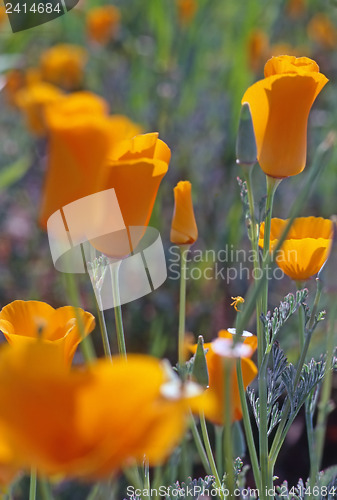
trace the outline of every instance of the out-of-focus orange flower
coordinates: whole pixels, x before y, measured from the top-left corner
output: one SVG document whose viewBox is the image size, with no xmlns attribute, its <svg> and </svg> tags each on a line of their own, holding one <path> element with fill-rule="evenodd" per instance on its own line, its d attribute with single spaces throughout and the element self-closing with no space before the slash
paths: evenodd
<svg viewBox="0 0 337 500">
<path fill-rule="evenodd" d="M 226 358 L 214 352 L 213 346 L 213 342 L 204 344 L 204 349 L 209 351 L 206 354 L 206 359 L 209 377 L 209 388 L 206 390 L 215 398 L 216 406 L 205 414 L 209 420 L 218 425 L 224 425 L 224 385 Z M 234 362 L 232 370 L 231 379 L 232 396 L 231 407 L 232 421 L 239 420 L 242 418 L 242 411 L 236 372 L 236 366 Z M 253 361 L 247 357 L 241 357 L 241 363 L 244 385 L 245 389 L 257 375 L 257 368 Z M 251 355 L 256 350 L 257 344 L 257 337 L 246 332 L 243 346 L 251 346 Z M 226 339 L 233 340 L 232 334 L 225 330 L 221 330 L 218 334 L 218 339 Z M 197 345 L 191 346 L 191 351 L 195 354 Z"/>
<path fill-rule="evenodd" d="M 189 384 L 190 392 L 177 381 L 173 381 L 159 360 L 148 356 L 130 355 L 127 360 L 117 357 L 111 363 L 107 360 L 98 361 L 85 368 L 75 369 L 70 371 L 55 358 L 55 350 L 40 341 L 23 346 L 12 346 L 1 351 L 0 376 L 0 425 L 2 438 L 11 450 L 14 462 L 25 468 L 34 466 L 42 474 L 60 474 L 70 477 L 81 477 L 88 480 L 109 476 L 136 460 L 142 462 L 145 454 L 151 465 L 160 464 L 180 441 L 186 426 L 190 407 L 195 411 L 204 409 L 207 413 L 210 397 L 200 393 L 200 388 L 194 384 Z"/>
<path fill-rule="evenodd" d="M 307 9 L 307 4 L 306 0 L 288 0 L 286 7 L 286 11 L 288 16 L 293 19 L 297 19 L 303 16 Z"/>
<path fill-rule="evenodd" d="M 0 24 L 2 24 L 7 18 L 6 10 L 6 6 L 5 5 L 1 5 L 3 6 L 0 6 Z"/>
<path fill-rule="evenodd" d="M 323 13 L 318 13 L 311 19 L 308 25 L 307 30 L 308 35 L 310 39 L 314 41 L 326 49 L 332 49 L 336 48 L 337 42 L 337 31 L 336 27 L 328 16 Z"/>
<path fill-rule="evenodd" d="M 56 106 L 49 106 L 46 111 L 46 118 L 49 134 L 49 161 L 40 214 L 40 223 L 45 229 L 49 216 L 62 207 L 76 200 L 100 191 L 115 187 L 126 224 L 143 225 L 138 223 L 145 222 L 143 210 L 151 210 L 155 197 L 154 192 L 160 173 L 162 142 L 153 140 L 153 150 L 139 149 L 135 158 L 131 156 L 120 158 L 112 152 L 121 139 L 130 139 L 140 128 L 125 117 L 118 115 L 109 117 L 107 113 L 107 103 L 97 96 L 88 92 L 78 92 L 68 96 Z M 139 212 L 139 216 L 129 221 L 128 212 Z M 121 156 L 126 153 L 123 147 L 129 148 L 128 142 L 122 146 Z M 135 146 L 140 146 L 143 136 L 139 136 Z M 144 197 L 148 203 L 144 209 Z M 146 212 L 146 218 L 150 216 L 150 212 Z"/>
<path fill-rule="evenodd" d="M 248 55 L 248 62 L 250 69 L 254 72 L 259 72 L 263 66 L 264 62 L 268 56 L 269 46 L 269 40 L 265 32 L 259 29 L 255 29 L 250 35 L 248 39 L 247 49 Z"/>
<path fill-rule="evenodd" d="M 67 364 L 71 363 L 77 347 L 82 340 L 79 326 L 76 317 L 75 309 L 71 306 L 67 306 L 55 309 L 46 303 L 37 301 L 28 301 L 16 300 L 3 308 L 0 313 L 0 329 L 9 343 L 13 345 L 19 345 L 39 339 L 58 347 L 61 356 Z M 83 324 L 84 334 L 86 336 L 95 328 L 95 320 L 93 315 L 80 309 L 77 310 Z"/>
<path fill-rule="evenodd" d="M 100 44 L 106 44 L 113 38 L 116 36 L 119 27 L 120 17 L 120 12 L 118 8 L 112 5 L 105 5 L 107 6 L 98 7 L 90 9 L 87 15 L 87 20 L 86 18 L 88 38 Z"/>
<path fill-rule="evenodd" d="M 63 99 L 55 106 L 49 106 L 45 113 L 49 137 L 49 144 L 48 165 L 40 212 L 40 223 L 42 227 L 46 228 L 48 217 L 65 205 L 95 192 L 98 173 L 102 167 L 108 153 L 110 145 L 110 126 L 108 118 L 108 105 L 103 99 L 89 92 L 79 92 L 71 94 Z"/>
<path fill-rule="evenodd" d="M 192 21 L 198 9 L 198 4 L 197 0 L 176 0 L 177 9 L 178 13 L 178 17 L 181 24 L 186 25 Z"/>
<path fill-rule="evenodd" d="M 282 178 L 298 174 L 304 169 L 306 162 L 307 136 L 307 120 L 313 102 L 328 80 L 323 74 L 319 73 L 319 68 L 315 61 L 305 57 L 297 58 L 285 55 L 277 57 L 273 57 L 266 63 L 264 72 L 265 78 L 252 85 L 245 93 L 242 100 L 242 104 L 248 102 L 251 110 L 258 152 L 258 161 L 263 171 L 271 177 Z"/>
<path fill-rule="evenodd" d="M 16 106 L 16 95 L 18 91 L 25 86 L 25 82 L 24 71 L 17 69 L 12 69 L 6 73 L 5 78 L 5 84 L 4 88 L 8 102 L 13 106 Z"/>
<path fill-rule="evenodd" d="M 28 85 L 17 91 L 15 95 L 15 102 L 18 107 L 25 115 L 28 126 L 31 132 L 39 136 L 45 135 L 46 131 L 46 125 L 44 117 L 44 110 L 47 105 L 60 99 L 63 95 L 62 91 L 53 85 L 45 82 L 39 82 L 34 84 Z"/>
<path fill-rule="evenodd" d="M 295 219 L 276 259 L 276 263 L 282 270 L 286 274 L 295 281 L 304 281 L 317 274 L 328 258 L 331 249 L 333 234 L 333 224 L 331 220 L 318 217 L 302 217 Z M 271 251 L 275 248 L 288 220 L 273 218 L 271 224 L 270 247 Z M 260 227 L 259 246 L 263 248 L 264 242 L 264 223 Z"/>
<path fill-rule="evenodd" d="M 175 202 L 173 218 L 171 226 L 171 231 L 170 238 L 171 242 L 177 245 L 191 245 L 198 239 L 198 231 L 195 219 L 192 200 L 192 184 L 188 181 L 180 181 L 174 189 L 174 194 Z"/>
<path fill-rule="evenodd" d="M 143 133 L 142 127 L 123 115 L 109 115 L 110 126 L 110 139 L 112 147 L 117 143 L 126 140 L 130 139 L 135 136 Z"/>
<path fill-rule="evenodd" d="M 87 54 L 84 48 L 75 45 L 65 44 L 58 44 L 44 51 L 40 60 L 40 67 L 43 79 L 66 89 L 75 89 L 79 88 L 82 82 L 84 69 L 87 59 Z"/>
</svg>

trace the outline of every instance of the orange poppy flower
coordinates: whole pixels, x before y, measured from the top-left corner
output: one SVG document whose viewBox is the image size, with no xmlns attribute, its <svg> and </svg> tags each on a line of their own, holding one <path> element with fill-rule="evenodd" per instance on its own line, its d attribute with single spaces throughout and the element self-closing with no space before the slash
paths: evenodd
<svg viewBox="0 0 337 500">
<path fill-rule="evenodd" d="M 35 301 L 28 301 L 16 300 L 3 308 L 0 313 L 0 329 L 9 343 L 13 345 L 20 345 L 41 338 L 44 342 L 51 343 L 59 349 L 61 357 L 70 365 L 77 347 L 81 340 L 81 335 L 77 321 L 75 311 L 73 307 L 67 306 L 56 309 L 43 302 Z M 78 308 L 83 324 L 85 337 L 95 328 L 95 319 L 93 315 Z"/>
<path fill-rule="evenodd" d="M 282 55 L 284 56 L 273 57 L 266 63 L 264 72 L 265 78 L 252 85 L 243 96 L 242 103 L 248 102 L 251 110 L 258 151 L 258 160 L 263 171 L 271 177 L 282 178 L 298 174 L 304 169 L 306 161 L 307 137 L 307 120 L 313 102 L 328 80 L 323 74 L 319 73 L 319 68 L 315 61 L 305 57 L 297 58 L 293 56 Z"/>
<path fill-rule="evenodd" d="M 204 344 L 204 349 L 209 351 L 206 354 L 206 360 L 208 369 L 209 381 L 209 387 L 207 390 L 216 402 L 215 406 L 205 414 L 209 420 L 218 425 L 224 425 L 224 381 L 226 357 L 217 354 L 213 348 L 214 342 Z M 240 420 L 242 417 L 242 411 L 236 372 L 236 367 L 234 362 L 231 377 L 232 398 L 231 405 L 232 421 Z M 247 357 L 242 357 L 241 362 L 244 385 L 245 389 L 253 380 L 257 374 L 257 368 L 253 361 Z M 248 332 L 244 332 L 245 339 L 242 345 L 251 347 L 251 355 L 256 350 L 257 344 L 257 338 Z M 218 339 L 226 339 L 233 340 L 232 334 L 226 330 L 221 330 L 218 334 Z M 195 354 L 197 345 L 191 346 L 191 351 Z"/>
<path fill-rule="evenodd" d="M 295 281 L 304 281 L 317 274 L 328 258 L 331 249 L 333 234 L 333 224 L 331 220 L 318 217 L 303 217 L 295 219 L 276 259 L 276 263 L 282 270 L 287 275 Z M 273 218 L 271 222 L 270 249 L 275 248 L 288 220 Z M 264 223 L 260 227 L 259 246 L 263 248 L 264 240 Z"/>
<path fill-rule="evenodd" d="M 108 106 L 105 100 L 96 95 L 89 92 L 77 92 L 63 98 L 56 106 L 48 106 L 45 113 L 49 136 L 49 146 L 48 165 L 40 212 L 40 225 L 46 229 L 48 218 L 56 211 L 62 207 L 76 200 L 108 188 L 105 182 L 109 170 L 107 166 L 111 151 L 115 145 L 123 139 L 127 139 L 139 131 L 139 126 L 135 124 L 125 117 L 118 115 L 108 117 Z M 144 179 L 138 178 L 138 186 L 143 185 Z M 124 173 L 130 175 L 130 171 L 126 167 Z"/>
<path fill-rule="evenodd" d="M 92 245 L 98 250 L 111 257 L 120 258 L 129 254 L 135 248 L 142 237 L 145 229 L 149 222 L 159 186 L 163 177 L 167 172 L 171 154 L 169 147 L 158 138 L 158 133 L 147 133 L 149 134 L 138 135 L 127 141 L 117 142 L 112 146 L 104 166 L 100 171 L 97 183 L 97 192 L 113 188 L 115 192 L 125 226 L 132 230 L 130 242 L 126 231 L 111 233 L 91 241 Z M 104 234 L 104 226 L 105 220 L 103 216 L 102 222 L 102 234 Z"/>
<path fill-rule="evenodd" d="M 15 98 L 15 102 L 19 109 L 25 114 L 28 127 L 30 131 L 39 136 L 45 135 L 46 131 L 46 126 L 44 114 L 44 110 L 47 105 L 59 100 L 63 95 L 62 91 L 53 85 L 45 82 L 38 82 L 26 86 L 16 92 Z"/>
<path fill-rule="evenodd" d="M 191 245 L 198 239 L 198 231 L 195 219 L 192 201 L 192 197 L 191 192 L 192 186 L 189 181 L 180 181 L 174 189 L 175 204 L 170 237 L 171 242 L 177 245 Z"/>
<path fill-rule="evenodd" d="M 136 460 L 142 462 L 145 454 L 151 465 L 160 464 L 179 442 L 185 430 L 190 407 L 197 411 L 207 407 L 208 396 L 201 393 L 201 389 L 194 384 L 189 384 L 191 395 L 172 380 L 159 360 L 148 356 L 130 355 L 127 360 L 115 356 L 112 361 L 100 360 L 86 367 L 69 371 L 55 356 L 55 350 L 49 345 L 38 342 L 4 349 L 0 355 L 0 424 L 2 438 L 11 450 L 14 462 L 25 468 L 33 466 L 42 474 L 60 474 L 70 477 L 81 477 L 88 480 L 109 476 Z"/>
<path fill-rule="evenodd" d="M 328 16 L 323 13 L 317 13 L 311 20 L 308 25 L 307 30 L 308 35 L 310 39 L 316 42 L 323 47 L 327 49 L 332 49 L 336 47 L 337 43 L 337 29 Z"/>
<path fill-rule="evenodd" d="M 107 5 L 105 6 L 93 8 L 88 11 L 86 21 L 88 37 L 92 40 L 100 44 L 106 44 L 114 37 L 115 37 L 119 26 L 120 18 L 120 12 L 118 8 L 112 5 Z"/>
<path fill-rule="evenodd" d="M 82 84 L 84 69 L 87 59 L 87 54 L 84 48 L 75 45 L 65 44 L 58 44 L 44 51 L 40 60 L 40 68 L 43 79 L 47 81 L 60 86 L 66 89 L 76 89 Z"/>
</svg>

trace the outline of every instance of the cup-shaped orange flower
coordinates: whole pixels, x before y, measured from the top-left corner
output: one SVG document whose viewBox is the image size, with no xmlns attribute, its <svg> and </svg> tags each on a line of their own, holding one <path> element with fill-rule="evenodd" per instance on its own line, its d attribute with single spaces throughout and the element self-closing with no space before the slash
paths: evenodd
<svg viewBox="0 0 337 500">
<path fill-rule="evenodd" d="M 242 103 L 248 102 L 251 110 L 258 152 L 258 161 L 263 171 L 271 177 L 282 178 L 298 174 L 305 168 L 307 144 L 307 123 L 310 110 L 317 96 L 327 82 L 327 78 L 319 72 L 319 68 L 315 61 L 308 58 L 283 55 L 284 56 L 273 57 L 266 63 L 264 72 L 265 78 L 252 85 L 243 96 Z"/>
<path fill-rule="evenodd" d="M 43 79 L 47 81 L 60 86 L 66 89 L 77 89 L 82 84 L 84 69 L 87 59 L 87 54 L 84 48 L 76 45 L 66 44 L 58 44 L 44 51 L 40 60 L 40 67 Z"/>
<path fill-rule="evenodd" d="M 48 218 L 57 210 L 74 201 L 102 190 L 106 189 L 105 179 L 108 169 L 107 165 L 111 150 L 116 143 L 130 138 L 141 129 L 125 116 L 117 115 L 108 116 L 108 104 L 104 99 L 90 92 L 76 92 L 65 97 L 54 106 L 48 106 L 45 113 L 49 136 L 49 144 L 48 165 L 40 212 L 40 223 L 42 227 L 46 228 Z M 144 180 L 141 181 L 138 186 L 143 186 Z M 138 192 L 142 191 L 143 187 Z"/>
<path fill-rule="evenodd" d="M 158 138 L 158 133 L 149 133 L 136 136 L 129 140 L 115 143 L 112 147 L 105 162 L 105 166 L 100 170 L 96 192 L 114 188 L 124 223 L 127 228 L 133 228 L 130 243 L 124 231 L 119 234 L 113 233 L 95 239 L 92 243 L 96 249 L 111 257 L 120 258 L 130 253 L 137 245 L 144 233 L 145 229 L 148 225 L 154 204 L 161 181 L 167 172 L 171 154 L 169 147 L 163 141 Z M 104 225 L 104 218 L 101 224 Z"/>
<path fill-rule="evenodd" d="M 195 219 L 192 200 L 192 184 L 188 181 L 180 181 L 174 189 L 175 204 L 170 236 L 171 242 L 177 245 L 191 245 L 198 239 L 198 231 Z"/>
<path fill-rule="evenodd" d="M 82 341 L 80 326 L 78 323 L 75 309 L 70 306 L 62 307 L 55 309 L 46 303 L 37 301 L 28 301 L 16 300 L 3 308 L 0 313 L 0 329 L 8 342 L 13 345 L 19 345 L 39 339 L 52 344 L 59 350 L 67 364 L 71 364 L 75 352 L 78 345 Z M 78 313 L 81 319 L 83 325 L 84 335 L 86 336 L 95 328 L 95 321 L 94 316 L 90 313 L 78 308 Z"/>
<path fill-rule="evenodd" d="M 304 281 L 317 274 L 328 258 L 331 248 L 333 236 L 333 224 L 331 220 L 318 217 L 302 217 L 295 219 L 285 240 L 276 258 L 276 262 L 283 272 L 295 281 Z M 287 220 L 272 218 L 271 223 L 270 245 L 271 251 L 276 246 L 287 223 Z M 264 223 L 260 227 L 259 246 L 263 248 L 264 240 Z"/>
<path fill-rule="evenodd" d="M 93 41 L 103 45 L 107 43 L 116 36 L 119 27 L 120 17 L 120 12 L 118 8 L 112 5 L 107 5 L 105 6 L 93 8 L 89 10 L 86 21 L 88 37 Z"/>
<path fill-rule="evenodd" d="M 216 342 L 220 339 L 228 339 L 231 343 L 233 339 L 232 334 L 226 330 L 222 330 L 218 332 L 218 337 L 214 342 L 204 344 L 204 349 L 207 350 L 206 357 L 209 379 L 209 387 L 207 390 L 217 403 L 205 415 L 209 420 L 218 425 L 224 425 L 224 381 L 226 369 L 225 369 L 227 361 L 226 357 L 217 353 L 218 349 L 214 349 Z M 246 357 L 241 357 L 241 363 L 244 386 L 245 388 L 253 381 L 257 374 L 257 367 L 250 358 L 257 346 L 257 337 L 248 332 L 244 332 L 244 338 L 243 347 L 250 347 L 250 354 Z M 237 378 L 236 373 L 236 366 L 234 362 L 231 375 L 231 382 L 232 394 L 231 409 L 232 421 L 240 420 L 242 417 L 242 411 Z M 191 347 L 191 351 L 195 353 L 197 345 Z"/>
<path fill-rule="evenodd" d="M 186 427 L 190 406 L 196 411 L 207 408 L 208 396 L 203 394 L 196 384 L 190 385 L 190 394 L 180 385 L 172 380 L 159 360 L 148 356 L 130 355 L 128 361 L 116 356 L 111 364 L 108 360 L 100 360 L 85 368 L 68 370 L 59 361 L 50 345 L 37 342 L 23 346 L 12 346 L 0 352 L 0 421 L 1 435 L 11 450 L 14 463 L 27 468 L 33 466 L 42 474 L 62 474 L 69 477 L 81 477 L 89 480 L 102 477 L 107 477 L 136 460 L 142 463 L 145 454 L 151 465 L 160 464 L 178 443 Z"/>
<path fill-rule="evenodd" d="M 16 92 L 15 98 L 15 102 L 19 109 L 25 114 L 27 125 L 31 132 L 39 136 L 46 135 L 46 126 L 44 112 L 46 106 L 59 100 L 63 95 L 62 91 L 53 85 L 45 82 L 38 82 L 26 86 Z"/>
</svg>

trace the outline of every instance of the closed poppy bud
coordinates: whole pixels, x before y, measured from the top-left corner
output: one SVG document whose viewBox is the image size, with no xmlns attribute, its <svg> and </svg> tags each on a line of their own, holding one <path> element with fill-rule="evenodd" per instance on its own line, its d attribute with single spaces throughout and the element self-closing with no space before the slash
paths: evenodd
<svg viewBox="0 0 337 500">
<path fill-rule="evenodd" d="M 40 62 L 42 77 L 46 80 L 52 83 L 60 86 L 66 89 L 77 89 L 82 83 L 84 69 L 87 59 L 87 53 L 82 47 L 68 44 L 58 44 L 43 52 Z"/>
<path fill-rule="evenodd" d="M 196 0 L 176 0 L 177 7 L 179 20 L 182 25 L 186 25 L 192 21 L 196 14 L 198 7 L 198 5 Z"/>
<path fill-rule="evenodd" d="M 191 245 L 198 239 L 198 231 L 195 219 L 192 201 L 191 191 L 192 187 L 191 183 L 188 181 L 180 181 L 174 189 L 175 204 L 170 237 L 171 242 L 177 245 Z"/>
<path fill-rule="evenodd" d="M 119 26 L 120 17 L 120 13 L 118 8 L 112 5 L 105 6 L 94 8 L 89 11 L 87 15 L 87 21 L 86 19 L 88 36 L 91 40 L 101 44 L 105 44 L 109 42 L 116 34 Z"/>
<path fill-rule="evenodd" d="M 271 177 L 282 178 L 298 174 L 305 168 L 307 143 L 307 126 L 308 116 L 313 102 L 328 80 L 324 75 L 319 72 L 319 68 L 315 61 L 305 57 L 297 58 L 293 56 L 284 55 L 271 58 L 265 65 L 265 78 L 252 85 L 243 96 L 242 103 L 248 102 L 251 109 L 258 151 L 258 161 L 263 171 Z"/>
</svg>

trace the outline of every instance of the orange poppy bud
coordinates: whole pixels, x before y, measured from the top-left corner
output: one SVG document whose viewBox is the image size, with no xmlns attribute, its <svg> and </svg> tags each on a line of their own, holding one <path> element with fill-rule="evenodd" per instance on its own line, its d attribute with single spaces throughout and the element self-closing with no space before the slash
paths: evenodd
<svg viewBox="0 0 337 500">
<path fill-rule="evenodd" d="M 315 61 L 305 57 L 297 58 L 293 56 L 284 55 L 270 58 L 265 67 L 265 78 L 252 85 L 243 96 L 242 103 L 248 102 L 250 106 L 252 115 L 258 152 L 258 161 L 263 171 L 271 177 L 282 178 L 298 174 L 305 168 L 307 143 L 307 120 L 313 102 L 328 80 L 323 74 L 319 73 L 319 68 Z"/>
<path fill-rule="evenodd" d="M 191 191 L 192 187 L 191 183 L 188 181 L 180 181 L 174 189 L 175 204 L 170 237 L 172 243 L 179 245 L 191 245 L 198 239 L 198 231 L 195 219 L 192 201 Z"/>
<path fill-rule="evenodd" d="M 86 21 L 87 25 L 87 29 L 88 37 L 92 40 L 100 44 L 105 44 L 109 42 L 116 34 L 119 26 L 120 17 L 120 13 L 118 8 L 112 5 L 93 8 L 88 12 Z"/>
<path fill-rule="evenodd" d="M 45 80 L 62 87 L 66 89 L 77 89 L 82 83 L 84 69 L 87 59 L 87 53 L 82 47 L 68 44 L 58 44 L 44 51 L 40 60 L 40 65 L 42 76 Z"/>
</svg>

